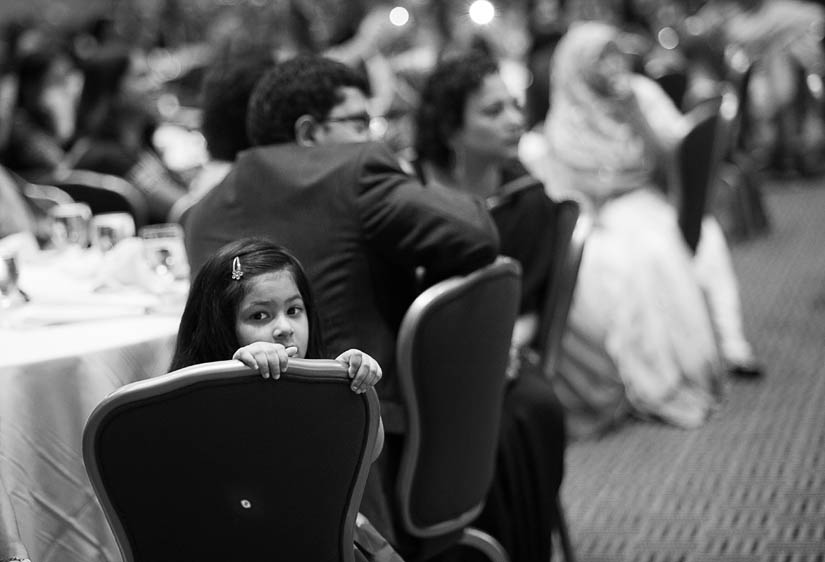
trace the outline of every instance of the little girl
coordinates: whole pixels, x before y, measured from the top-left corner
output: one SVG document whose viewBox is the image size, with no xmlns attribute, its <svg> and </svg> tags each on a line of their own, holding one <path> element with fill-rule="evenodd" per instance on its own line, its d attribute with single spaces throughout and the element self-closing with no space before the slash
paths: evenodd
<svg viewBox="0 0 825 562">
<path fill-rule="evenodd" d="M 299 261 L 282 247 L 264 239 L 247 238 L 226 245 L 205 262 L 192 283 L 180 324 L 175 351 L 169 370 L 175 370 L 195 364 L 223 360 L 231 357 L 260 372 L 264 378 L 278 379 L 287 366 L 290 358 L 323 358 L 322 340 L 318 318 L 308 280 Z M 355 531 L 356 560 L 379 559 L 398 562 L 402 561 L 384 537 L 359 513 Z M 382 376 L 381 368 L 372 357 L 356 349 L 349 349 L 336 358 L 347 366 L 352 390 L 360 394 L 376 384 Z M 389 507 L 383 494 L 381 482 L 370 472 L 361 508 L 373 521 L 386 519 Z M 383 445 L 383 423 L 380 424 L 372 461 L 379 455 Z"/>
<path fill-rule="evenodd" d="M 247 238 L 226 245 L 204 264 L 192 284 L 180 324 L 176 347 L 170 370 L 176 370 L 190 365 L 233 358 L 260 372 L 263 377 L 278 379 L 287 366 L 290 357 L 324 358 L 318 317 L 306 275 L 297 259 L 281 247 L 263 239 Z M 352 348 L 336 358 L 347 365 L 353 392 L 362 393 L 379 381 L 383 373 L 377 362 L 367 354 Z"/>
</svg>

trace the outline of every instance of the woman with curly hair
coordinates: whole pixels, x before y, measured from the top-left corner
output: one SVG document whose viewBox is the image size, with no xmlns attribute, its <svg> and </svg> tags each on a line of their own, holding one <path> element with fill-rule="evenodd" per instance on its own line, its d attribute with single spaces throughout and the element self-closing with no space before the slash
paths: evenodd
<svg viewBox="0 0 825 562">
<path fill-rule="evenodd" d="M 496 62 L 482 51 L 471 51 L 444 59 L 431 74 L 425 84 L 416 118 L 417 134 L 415 143 L 418 169 L 424 183 L 471 193 L 486 200 L 499 232 L 502 253 L 519 261 L 522 268 L 522 291 L 520 313 L 513 334 L 511 360 L 507 375 L 511 379 L 504 398 L 496 474 L 483 512 L 475 524 L 495 536 L 503 545 L 513 560 L 544 562 L 550 558 L 554 507 L 562 481 L 566 440 L 562 411 L 548 383 L 541 375 L 537 362 L 536 337 L 553 257 L 550 251 L 554 227 L 554 203 L 547 196 L 541 183 L 527 173 L 517 160 L 517 148 L 524 124 L 521 109 L 504 84 Z"/>
</svg>

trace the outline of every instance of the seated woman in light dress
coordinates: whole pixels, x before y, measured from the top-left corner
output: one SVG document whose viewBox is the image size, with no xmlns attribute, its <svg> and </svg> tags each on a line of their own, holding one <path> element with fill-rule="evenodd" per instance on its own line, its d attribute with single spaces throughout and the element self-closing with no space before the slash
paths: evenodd
<svg viewBox="0 0 825 562">
<path fill-rule="evenodd" d="M 602 430 L 630 412 L 666 421 L 682 427 L 696 427 L 704 422 L 718 403 L 724 368 L 755 373 L 752 350 L 743 336 L 737 286 L 726 244 L 717 222 L 706 218 L 696 256 L 692 255 L 678 227 L 676 213 L 656 175 L 663 151 L 683 133 L 686 123 L 665 93 L 652 80 L 630 73 L 627 59 L 618 48 L 619 30 L 604 23 L 589 22 L 574 25 L 558 46 L 552 71 L 553 98 L 545 127 L 546 153 L 527 162 L 556 196 L 578 197 L 595 216 L 595 228 L 585 248 L 555 388 L 568 411 L 568 422 L 573 434 L 582 435 Z"/>
</svg>

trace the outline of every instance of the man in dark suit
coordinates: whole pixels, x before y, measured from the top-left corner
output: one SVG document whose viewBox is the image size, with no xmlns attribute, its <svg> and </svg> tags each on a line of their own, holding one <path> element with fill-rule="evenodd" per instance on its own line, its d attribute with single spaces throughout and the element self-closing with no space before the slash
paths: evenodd
<svg viewBox="0 0 825 562">
<path fill-rule="evenodd" d="M 368 86 L 360 74 L 345 65 L 318 56 L 302 56 L 280 64 L 262 78 L 252 95 L 247 118 L 249 136 L 255 148 L 240 153 L 229 176 L 192 209 L 185 225 L 187 251 L 193 275 L 207 257 L 227 242 L 249 235 L 265 236 L 293 251 L 306 268 L 319 304 L 326 350 L 332 356 L 356 346 L 378 359 L 385 373 L 379 392 L 384 403 L 398 396 L 392 375 L 397 328 L 416 292 L 416 268 L 424 267 L 427 283 L 470 271 L 493 261 L 498 253 L 497 231 L 482 203 L 463 194 L 423 186 L 400 170 L 391 152 L 381 144 L 369 142 Z M 394 426 L 388 406 L 383 406 L 388 431 Z"/>
<path fill-rule="evenodd" d="M 376 357 L 385 374 L 377 388 L 382 404 L 382 415 L 388 436 L 403 431 L 404 416 L 400 409 L 397 380 L 394 375 L 396 335 L 403 316 L 417 293 L 417 269 L 424 269 L 424 284 L 468 272 L 492 262 L 498 254 L 498 234 L 482 202 L 460 192 L 431 188 L 426 189 L 400 169 L 392 153 L 382 144 L 369 142 L 368 86 L 362 76 L 347 66 L 322 57 L 303 56 L 278 64 L 263 77 L 253 92 L 247 115 L 247 131 L 254 147 L 239 154 L 229 175 L 191 210 L 185 223 L 186 247 L 193 275 L 211 253 L 228 242 L 249 235 L 265 236 L 291 250 L 302 261 L 314 289 L 323 327 L 326 352 L 332 357 L 354 346 Z M 380 521 L 373 521 L 385 535 L 392 531 Z"/>
</svg>

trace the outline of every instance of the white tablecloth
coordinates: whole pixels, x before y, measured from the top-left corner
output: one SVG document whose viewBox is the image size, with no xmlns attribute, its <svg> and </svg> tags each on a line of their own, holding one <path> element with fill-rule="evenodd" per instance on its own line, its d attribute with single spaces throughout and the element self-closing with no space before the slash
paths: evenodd
<svg viewBox="0 0 825 562">
<path fill-rule="evenodd" d="M 82 430 L 89 414 L 106 395 L 124 384 L 165 373 L 171 359 L 178 318 L 145 316 L 134 318 L 46 328 L 14 333 L 0 331 L 2 358 L 0 362 L 0 475 L 7 491 L 22 543 L 34 562 L 67 562 L 114 561 L 120 559 L 116 545 L 89 483 L 82 460 L 81 447 Z"/>
<path fill-rule="evenodd" d="M 0 534 L 0 562 L 26 551 L 33 562 L 119 562 L 119 551 L 91 487 L 82 461 L 81 436 L 88 415 L 105 396 L 126 383 L 167 373 L 179 321 L 177 313 L 147 313 L 133 303 L 141 300 L 135 295 L 128 295 L 125 307 L 114 294 L 87 295 L 76 294 L 83 282 L 62 277 L 60 272 L 47 276 L 43 264 L 28 265 L 28 275 L 21 275 L 21 287 L 34 293 L 31 304 L 15 312 L 15 323 L 0 328 L 0 495 Z M 71 286 L 76 299 L 69 305 L 59 306 L 57 293 Z M 49 278 L 54 291 L 46 290 L 36 279 Z M 88 318 L 82 320 L 84 306 Z"/>
</svg>

